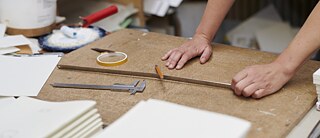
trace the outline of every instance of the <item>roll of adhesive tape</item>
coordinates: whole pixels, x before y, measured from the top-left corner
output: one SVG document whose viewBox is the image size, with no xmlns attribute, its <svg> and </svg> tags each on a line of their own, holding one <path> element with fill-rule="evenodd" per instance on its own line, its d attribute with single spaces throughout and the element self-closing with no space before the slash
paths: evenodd
<svg viewBox="0 0 320 138">
<path fill-rule="evenodd" d="M 103 53 L 98 56 L 97 59 L 96 58 L 98 64 L 102 66 L 116 66 L 121 65 L 127 62 L 128 58 L 127 54 L 126 54 L 122 52 L 116 52 L 112 53 Z M 108 61 L 103 61 L 103 59 L 109 58 L 113 58 L 111 57 L 123 57 L 122 59 L 115 61 L 110 62 Z"/>
</svg>

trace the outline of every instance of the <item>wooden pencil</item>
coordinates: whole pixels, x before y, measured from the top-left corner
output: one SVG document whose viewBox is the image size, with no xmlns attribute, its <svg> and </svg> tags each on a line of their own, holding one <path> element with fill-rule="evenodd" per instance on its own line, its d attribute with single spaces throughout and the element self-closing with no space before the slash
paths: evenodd
<svg viewBox="0 0 320 138">
<path fill-rule="evenodd" d="M 157 66 L 159 65 L 155 65 L 155 69 L 157 74 L 158 74 L 161 80 L 162 78 L 163 80 L 164 76 L 159 67 Z"/>
</svg>

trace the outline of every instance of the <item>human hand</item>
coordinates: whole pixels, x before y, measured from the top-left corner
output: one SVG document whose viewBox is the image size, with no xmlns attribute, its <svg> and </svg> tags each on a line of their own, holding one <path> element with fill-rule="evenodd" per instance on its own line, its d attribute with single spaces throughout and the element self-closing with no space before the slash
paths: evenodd
<svg viewBox="0 0 320 138">
<path fill-rule="evenodd" d="M 235 94 L 239 96 L 242 95 L 246 97 L 261 98 L 276 92 L 277 91 L 281 88 L 290 80 L 294 73 L 293 73 L 288 70 L 282 65 L 280 63 L 274 62 L 269 64 L 259 65 L 250 66 L 241 71 L 237 74 L 236 74 L 232 80 L 231 86 L 235 93 Z"/>
<path fill-rule="evenodd" d="M 179 47 L 171 50 L 164 55 L 161 59 L 164 61 L 167 60 L 166 65 L 169 69 L 175 69 L 173 68 L 180 69 L 184 66 L 187 61 L 197 56 L 199 56 L 201 55 L 200 59 L 200 63 L 202 64 L 206 62 L 210 57 L 212 53 L 212 46 L 210 45 L 210 41 L 203 36 L 199 35 L 195 35 L 192 40 L 190 40 Z"/>
</svg>

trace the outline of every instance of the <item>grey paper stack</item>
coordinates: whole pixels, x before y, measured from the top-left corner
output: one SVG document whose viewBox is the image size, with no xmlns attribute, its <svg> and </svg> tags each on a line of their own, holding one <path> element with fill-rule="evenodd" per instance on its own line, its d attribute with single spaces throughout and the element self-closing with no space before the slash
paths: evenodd
<svg viewBox="0 0 320 138">
<path fill-rule="evenodd" d="M 31 98 L 27 97 L 20 97 L 16 99 L 12 97 L 6 97 L 4 98 L 0 98 L 0 115 L 1 113 L 0 122 L 1 122 L 0 129 L 0 137 L 6 137 L 17 138 L 24 137 L 41 138 L 45 137 L 58 138 L 81 138 L 88 137 L 92 136 L 98 132 L 102 129 L 102 120 L 99 114 L 97 109 L 95 108 L 96 102 L 94 101 L 80 101 L 58 102 L 49 102 Z"/>
<path fill-rule="evenodd" d="M 316 86 L 316 91 L 318 96 L 318 100 L 316 104 L 317 110 L 319 110 L 320 112 L 320 69 L 318 69 L 313 75 L 313 82 Z"/>
</svg>

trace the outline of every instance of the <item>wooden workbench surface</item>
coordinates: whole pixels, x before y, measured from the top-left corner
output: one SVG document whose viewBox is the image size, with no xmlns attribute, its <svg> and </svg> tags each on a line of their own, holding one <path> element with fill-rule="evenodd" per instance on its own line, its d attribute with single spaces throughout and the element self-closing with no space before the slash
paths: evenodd
<svg viewBox="0 0 320 138">
<path fill-rule="evenodd" d="M 316 97 L 315 88 L 312 82 L 312 74 L 320 65 L 318 62 L 309 61 L 286 86 L 277 93 L 259 100 L 235 96 L 230 89 L 165 80 L 161 81 L 155 78 L 149 77 L 139 77 L 93 72 L 57 69 L 53 73 L 37 97 L 44 100 L 59 101 L 86 99 L 94 100 L 98 102 L 97 106 L 102 116 L 104 122 L 111 123 L 127 111 L 139 101 L 151 98 L 160 99 L 210 111 L 217 112 L 234 116 L 250 121 L 253 125 L 248 137 L 284 137 L 297 124 L 310 108 L 314 105 Z M 154 74 L 154 65 L 158 64 L 166 75 L 210 81 L 229 82 L 234 75 L 246 66 L 254 64 L 267 63 L 271 61 L 276 57 L 273 54 L 221 45 L 215 43 L 213 55 L 209 63 L 202 65 L 199 64 L 198 59 L 191 61 L 183 70 L 177 71 L 164 68 L 165 62 L 160 61 L 160 57 L 171 48 L 176 47 L 183 43 L 186 39 L 152 33 L 145 34 L 142 32 L 130 30 L 123 30 L 112 34 L 98 41 L 71 53 L 65 56 L 59 64 L 73 66 L 99 69 L 95 71 L 111 70 L 139 72 L 145 73 Z M 126 93 L 112 92 L 110 91 L 56 88 L 52 88 L 49 84 L 55 82 L 98 84 L 108 85 L 114 83 L 129 83 L 136 79 L 147 79 L 147 87 L 143 93 L 133 96 Z M 129 57 L 129 61 L 125 64 L 118 67 L 108 68 L 97 65 L 94 59 L 98 54 L 90 50 L 91 47 L 97 47 L 126 52 Z"/>
</svg>

